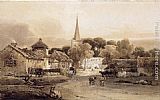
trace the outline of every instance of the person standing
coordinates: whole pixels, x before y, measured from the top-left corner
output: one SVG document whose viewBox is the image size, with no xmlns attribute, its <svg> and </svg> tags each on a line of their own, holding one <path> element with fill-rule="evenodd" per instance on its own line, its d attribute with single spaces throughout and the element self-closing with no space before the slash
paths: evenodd
<svg viewBox="0 0 160 100">
<path fill-rule="evenodd" d="M 100 81 L 100 86 L 104 86 L 105 77 L 104 79 L 104 77 L 100 77 L 99 83 Z"/>
</svg>

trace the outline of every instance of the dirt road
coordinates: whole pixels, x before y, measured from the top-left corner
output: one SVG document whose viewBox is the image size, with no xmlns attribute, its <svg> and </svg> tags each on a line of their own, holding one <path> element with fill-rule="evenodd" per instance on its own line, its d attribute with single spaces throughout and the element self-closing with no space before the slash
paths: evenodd
<svg viewBox="0 0 160 100">
<path fill-rule="evenodd" d="M 128 84 L 130 83 L 124 84 L 116 84 L 109 81 L 106 81 L 104 87 L 99 86 L 98 80 L 96 83 L 98 83 L 97 84 L 93 86 L 89 86 L 88 81 L 88 77 L 84 76 L 86 77 L 78 76 L 80 77 L 75 77 L 67 82 L 63 83 L 58 85 L 57 88 L 58 89 L 62 92 L 63 98 L 63 99 L 68 100 L 160 100 L 160 86 L 141 85 L 140 84 L 134 85 L 136 84 Z"/>
</svg>

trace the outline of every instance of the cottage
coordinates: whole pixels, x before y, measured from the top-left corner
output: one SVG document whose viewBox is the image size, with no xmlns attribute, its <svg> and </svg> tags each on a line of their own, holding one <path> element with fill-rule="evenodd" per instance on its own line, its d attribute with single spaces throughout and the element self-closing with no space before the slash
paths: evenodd
<svg viewBox="0 0 160 100">
<path fill-rule="evenodd" d="M 68 72 L 70 67 L 72 66 L 72 60 L 64 53 L 60 51 L 56 51 L 56 50 L 50 55 L 49 60 L 49 64 L 51 69 L 58 69 L 56 68 L 60 69 L 61 73 L 61 74 L 66 75 L 67 75 Z"/>
<path fill-rule="evenodd" d="M 50 69 L 49 60 L 48 61 L 49 57 L 48 50 L 48 46 L 43 42 L 41 38 L 38 39 L 40 40 L 31 46 L 32 48 L 32 50 L 34 53 L 35 54 L 40 58 L 45 60 L 44 61 L 45 65 L 44 64 L 43 69 Z"/>
<path fill-rule="evenodd" d="M 9 45 L 2 50 L 1 53 L 0 63 L 1 63 L 0 65 L 1 69 L 0 69 L 2 74 L 5 74 L 3 75 L 11 73 L 16 74 L 27 74 L 28 72 L 28 68 L 33 67 L 43 67 L 44 65 L 44 59 L 41 59 L 35 56 L 31 56 L 24 52 L 19 48 L 16 46 L 12 44 L 10 45 Z"/>
<path fill-rule="evenodd" d="M 67 70 L 72 63 L 72 60 L 64 53 L 60 51 L 56 51 L 56 50 L 50 55 L 49 59 L 49 63 L 52 69 L 53 68 L 57 67 L 60 68 L 67 68 Z"/>
<path fill-rule="evenodd" d="M 84 59 L 82 62 L 81 66 L 86 69 L 96 69 L 97 67 L 97 69 L 101 68 L 102 64 L 102 62 L 103 58 L 99 57 L 91 57 L 93 58 Z"/>
<path fill-rule="evenodd" d="M 43 44 L 42 39 L 40 39 L 36 44 L 32 45 L 32 50 L 28 50 L 27 48 L 23 49 L 22 49 L 19 47 L 18 47 L 16 42 L 10 44 L 3 49 L 0 53 L 0 71 L 1 75 L 13 74 L 16 75 L 28 74 L 31 68 L 43 68 L 47 67 L 48 63 L 48 58 L 46 57 L 47 53 L 48 46 L 44 45 L 44 42 Z"/>
</svg>

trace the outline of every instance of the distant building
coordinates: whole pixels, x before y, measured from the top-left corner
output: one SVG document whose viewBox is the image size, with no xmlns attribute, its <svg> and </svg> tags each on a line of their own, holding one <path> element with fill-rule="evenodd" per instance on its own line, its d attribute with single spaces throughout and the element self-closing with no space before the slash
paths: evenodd
<svg viewBox="0 0 160 100">
<path fill-rule="evenodd" d="M 81 66 L 86 69 L 96 69 L 97 67 L 97 69 L 101 68 L 102 64 L 102 62 L 103 58 L 99 57 L 91 57 L 93 58 L 85 59 L 83 60 Z"/>
<path fill-rule="evenodd" d="M 80 66 L 84 68 L 90 69 L 91 68 L 100 68 L 102 64 L 102 59 L 104 58 L 98 57 L 91 57 L 93 58 L 85 59 L 83 60 Z M 80 37 L 79 27 L 78 20 L 78 16 L 76 20 L 76 25 L 75 30 L 74 37 L 71 41 L 71 48 L 73 48 L 77 46 L 82 43 L 82 39 Z"/>
<path fill-rule="evenodd" d="M 73 48 L 73 47 L 78 45 L 82 42 L 81 41 L 79 30 L 78 20 L 78 16 L 76 20 L 76 25 L 75 30 L 74 37 L 71 41 L 71 48 Z"/>
</svg>

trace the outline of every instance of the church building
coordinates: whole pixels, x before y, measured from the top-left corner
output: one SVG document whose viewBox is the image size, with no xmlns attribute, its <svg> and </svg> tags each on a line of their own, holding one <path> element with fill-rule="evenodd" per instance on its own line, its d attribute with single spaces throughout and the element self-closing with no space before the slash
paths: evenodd
<svg viewBox="0 0 160 100">
<path fill-rule="evenodd" d="M 71 48 L 72 48 L 79 45 L 81 42 L 80 34 L 79 29 L 78 16 L 76 20 L 76 25 L 75 30 L 74 37 L 71 41 Z"/>
<path fill-rule="evenodd" d="M 81 62 L 80 66 L 83 68 L 90 69 L 96 68 L 100 68 L 102 66 L 102 62 L 103 58 L 99 57 L 90 57 L 92 58 L 85 59 Z M 76 25 L 75 30 L 74 37 L 71 41 L 71 48 L 73 48 L 77 46 L 82 43 L 82 39 L 80 37 L 79 27 L 78 16 L 76 20 Z"/>
</svg>

